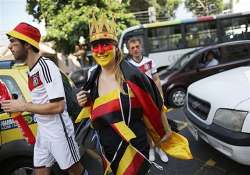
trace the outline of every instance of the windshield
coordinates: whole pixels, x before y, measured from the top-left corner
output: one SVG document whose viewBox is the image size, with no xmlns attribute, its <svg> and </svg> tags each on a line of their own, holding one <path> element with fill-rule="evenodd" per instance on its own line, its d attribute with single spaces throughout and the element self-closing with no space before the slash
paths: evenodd
<svg viewBox="0 0 250 175">
<path fill-rule="evenodd" d="M 192 57 L 190 56 L 197 50 L 193 50 L 193 51 L 187 53 L 183 55 L 178 59 L 177 60 L 177 61 L 173 63 L 173 64 L 169 66 L 169 69 L 179 70 L 181 68 L 187 63 L 189 62 Z"/>
</svg>

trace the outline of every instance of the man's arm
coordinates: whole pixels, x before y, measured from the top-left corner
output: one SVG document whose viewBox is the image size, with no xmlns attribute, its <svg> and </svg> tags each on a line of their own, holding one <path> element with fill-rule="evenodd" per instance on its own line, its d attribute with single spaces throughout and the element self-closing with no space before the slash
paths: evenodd
<svg viewBox="0 0 250 175">
<path fill-rule="evenodd" d="M 7 100 L 2 102 L 2 107 L 5 112 L 30 112 L 43 115 L 54 114 L 58 114 L 63 112 L 64 110 L 64 100 L 57 101 L 44 104 L 38 104 L 28 103 L 22 100 Z"/>
<path fill-rule="evenodd" d="M 163 93 L 161 84 L 160 79 L 158 73 L 154 73 L 152 76 L 152 78 L 156 85 L 162 97 L 163 97 Z"/>
</svg>

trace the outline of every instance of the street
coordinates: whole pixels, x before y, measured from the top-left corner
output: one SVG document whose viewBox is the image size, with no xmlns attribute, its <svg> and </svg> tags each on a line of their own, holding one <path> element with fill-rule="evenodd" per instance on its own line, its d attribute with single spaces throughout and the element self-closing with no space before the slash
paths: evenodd
<svg viewBox="0 0 250 175">
<path fill-rule="evenodd" d="M 170 159 L 167 165 L 162 163 L 158 158 L 157 163 L 165 167 L 163 171 L 158 170 L 154 168 L 150 174 L 154 174 L 161 175 L 159 174 L 170 175 L 244 175 L 249 174 L 250 170 L 250 166 L 245 166 L 237 163 L 228 158 L 216 150 L 212 148 L 212 147 L 202 140 L 196 141 L 191 134 L 187 128 L 187 124 L 185 123 L 184 114 L 181 108 L 176 110 L 173 110 L 168 113 L 168 117 L 175 120 L 179 123 L 179 128 L 181 129 L 180 133 L 186 137 L 189 141 L 190 146 L 194 159 L 185 161 L 181 160 L 174 159 L 170 157 L 168 158 Z"/>
</svg>

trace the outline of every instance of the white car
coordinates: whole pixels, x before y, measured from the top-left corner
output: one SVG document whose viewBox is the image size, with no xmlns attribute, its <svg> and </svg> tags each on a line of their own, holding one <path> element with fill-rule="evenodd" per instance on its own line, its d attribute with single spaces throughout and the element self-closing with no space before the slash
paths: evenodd
<svg viewBox="0 0 250 175">
<path fill-rule="evenodd" d="M 246 165 L 250 165 L 250 87 L 250 67 L 240 67 L 205 78 L 192 84 L 188 87 L 186 104 L 184 109 L 189 130 L 196 139 L 200 138 L 225 155 L 237 162 Z"/>
</svg>

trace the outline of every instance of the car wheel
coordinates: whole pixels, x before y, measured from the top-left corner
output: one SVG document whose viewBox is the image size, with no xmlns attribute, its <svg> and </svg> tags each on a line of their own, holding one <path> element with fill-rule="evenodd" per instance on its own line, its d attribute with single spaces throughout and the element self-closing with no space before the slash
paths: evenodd
<svg viewBox="0 0 250 175">
<path fill-rule="evenodd" d="M 5 163 L 2 167 L 1 165 L 1 173 L 2 171 L 4 175 L 35 175 L 35 172 L 33 166 L 33 160 L 31 156 L 31 158 L 27 157 L 24 157 L 20 158 L 16 158 L 9 161 L 6 161 L 9 163 Z"/>
<path fill-rule="evenodd" d="M 170 93 L 168 97 L 168 102 L 171 107 L 182 107 L 184 105 L 185 101 L 186 93 L 186 89 L 182 88 L 177 88 L 173 89 Z"/>
</svg>

